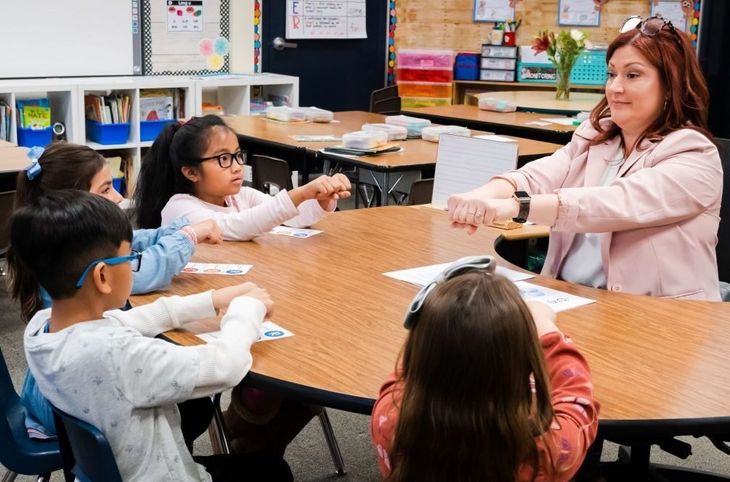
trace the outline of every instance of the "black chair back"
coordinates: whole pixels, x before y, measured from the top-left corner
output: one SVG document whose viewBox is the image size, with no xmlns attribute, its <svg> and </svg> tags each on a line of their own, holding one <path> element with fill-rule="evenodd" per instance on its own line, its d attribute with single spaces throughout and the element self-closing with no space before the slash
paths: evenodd
<svg viewBox="0 0 730 482">
<path fill-rule="evenodd" d="M 370 112 L 383 114 L 387 115 L 392 114 L 399 114 L 401 109 L 401 100 L 398 93 L 398 89 L 395 85 L 372 91 L 370 99 Z"/>
<path fill-rule="evenodd" d="M 292 190 L 291 175 L 288 164 L 285 160 L 263 155 L 255 154 L 251 156 L 253 187 L 258 190 L 268 194 L 272 194 L 272 188 L 276 187 L 275 192 L 285 189 Z"/>
<path fill-rule="evenodd" d="M 105 437 L 96 427 L 63 412 L 54 407 L 54 416 L 65 474 L 71 473 L 79 480 L 85 482 L 123 482 L 112 451 Z"/>
<path fill-rule="evenodd" d="M 408 197 L 408 205 L 429 204 L 432 199 L 434 179 L 423 179 L 413 182 Z"/>
<path fill-rule="evenodd" d="M 723 191 L 720 215 L 721 219 L 718 231 L 718 243 L 716 249 L 719 279 L 726 282 L 730 282 L 730 139 L 724 139 L 716 138 L 715 140 L 718 145 L 722 162 L 723 172 Z"/>
</svg>

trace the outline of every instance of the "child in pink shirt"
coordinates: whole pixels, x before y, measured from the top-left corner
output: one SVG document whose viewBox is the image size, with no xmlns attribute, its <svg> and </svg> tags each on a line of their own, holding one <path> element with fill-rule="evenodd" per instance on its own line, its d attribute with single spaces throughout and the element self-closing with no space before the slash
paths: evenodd
<svg viewBox="0 0 730 482">
<path fill-rule="evenodd" d="M 183 125 L 172 124 L 157 138 L 143 162 L 135 194 L 138 224 L 142 227 L 153 227 L 183 217 L 194 223 L 199 220 L 214 219 L 222 229 L 224 240 L 249 240 L 283 223 L 295 227 L 304 227 L 313 224 L 335 209 L 337 200 L 349 196 L 350 183 L 344 175 L 322 176 L 307 184 L 289 191 L 283 190 L 273 197 L 251 188 L 242 187 L 245 155 L 241 150 L 236 133 L 217 116 L 210 115 L 191 119 Z"/>
</svg>

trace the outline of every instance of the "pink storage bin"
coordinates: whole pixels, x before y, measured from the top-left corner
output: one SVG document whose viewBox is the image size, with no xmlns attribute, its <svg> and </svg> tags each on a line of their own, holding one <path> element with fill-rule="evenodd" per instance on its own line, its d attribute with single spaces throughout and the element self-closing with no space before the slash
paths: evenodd
<svg viewBox="0 0 730 482">
<path fill-rule="evenodd" d="M 455 57 L 454 51 L 448 50 L 434 50 L 412 49 L 402 49 L 398 51 L 396 58 L 398 68 L 435 69 L 452 69 Z"/>
</svg>

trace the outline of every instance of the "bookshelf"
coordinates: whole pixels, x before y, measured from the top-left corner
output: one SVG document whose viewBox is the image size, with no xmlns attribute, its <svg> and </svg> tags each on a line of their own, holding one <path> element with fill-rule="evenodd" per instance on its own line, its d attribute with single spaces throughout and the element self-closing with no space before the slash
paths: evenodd
<svg viewBox="0 0 730 482">
<path fill-rule="evenodd" d="M 147 89 L 178 89 L 182 94 L 185 117 L 203 115 L 202 102 L 206 101 L 222 106 L 227 115 L 249 115 L 251 111 L 252 90 L 266 97 L 286 98 L 292 106 L 298 106 L 298 77 L 275 74 L 232 74 L 210 77 L 176 76 L 79 77 L 75 78 L 0 80 L 0 99 L 13 107 L 11 117 L 10 142 L 17 143 L 16 100 L 47 97 L 51 108 L 52 122 L 62 122 L 66 128 L 66 139 L 70 142 L 87 145 L 107 156 L 121 156 L 131 162 L 131 172 L 127 176 L 132 186 L 140 167 L 142 157 L 153 141 L 140 139 L 140 98 Z M 131 109 L 129 135 L 125 142 L 110 144 L 100 144 L 89 139 L 86 130 L 84 97 L 88 94 L 109 95 L 115 93 L 127 95 L 131 98 Z"/>
</svg>

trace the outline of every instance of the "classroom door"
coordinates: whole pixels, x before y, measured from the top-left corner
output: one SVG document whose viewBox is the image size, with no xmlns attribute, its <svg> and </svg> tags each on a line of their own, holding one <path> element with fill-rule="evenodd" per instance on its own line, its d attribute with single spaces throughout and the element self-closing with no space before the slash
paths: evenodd
<svg viewBox="0 0 730 482">
<path fill-rule="evenodd" d="M 332 39 L 320 40 L 286 39 L 285 33 L 286 21 L 286 0 L 262 0 L 262 66 L 264 72 L 292 75 L 299 77 L 299 105 L 304 106 L 315 106 L 335 111 L 352 110 L 368 110 L 370 93 L 385 86 L 386 47 L 388 0 L 367 0 L 366 25 L 367 39 L 336 40 Z M 297 47 L 274 48 L 274 42 L 276 38 L 283 39 L 288 43 L 295 43 Z"/>
</svg>

